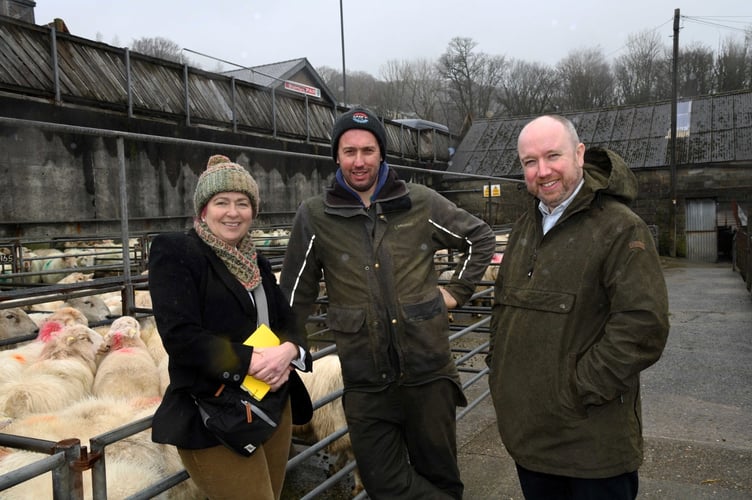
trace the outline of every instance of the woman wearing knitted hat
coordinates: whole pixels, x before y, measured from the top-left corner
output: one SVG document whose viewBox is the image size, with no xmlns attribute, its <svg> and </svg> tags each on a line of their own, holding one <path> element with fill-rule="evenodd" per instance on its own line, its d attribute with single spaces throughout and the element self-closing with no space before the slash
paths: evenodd
<svg viewBox="0 0 752 500">
<path fill-rule="evenodd" d="M 193 228 L 185 233 L 170 233 L 157 236 L 151 244 L 149 263 L 149 284 L 157 326 L 169 358 L 170 384 L 153 419 L 152 438 L 155 442 L 174 445 L 192 479 L 208 498 L 237 499 L 280 499 L 291 441 L 291 425 L 306 423 L 312 415 L 311 401 L 295 369 L 311 371 L 311 357 L 304 337 L 288 329 L 290 310 L 276 282 L 269 261 L 257 252 L 249 232 L 253 219 L 258 215 L 260 198 L 257 183 L 244 168 L 221 155 L 213 155 L 199 178 L 194 195 L 195 218 Z M 277 428 L 269 439 L 249 456 L 243 456 L 222 445 L 204 425 L 193 396 L 213 394 L 221 384 L 240 386 L 247 374 L 267 383 L 272 391 L 289 390 L 290 399 Z M 278 347 L 256 348 L 243 344 L 264 316 L 281 341 Z"/>
</svg>

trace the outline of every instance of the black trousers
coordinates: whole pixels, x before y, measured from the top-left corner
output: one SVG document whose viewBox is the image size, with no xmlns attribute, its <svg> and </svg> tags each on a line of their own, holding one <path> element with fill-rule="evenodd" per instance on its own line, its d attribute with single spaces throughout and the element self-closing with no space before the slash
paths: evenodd
<svg viewBox="0 0 752 500">
<path fill-rule="evenodd" d="M 521 488 L 526 500 L 635 500 L 638 490 L 638 475 L 637 471 L 627 473 L 612 477 L 595 479 L 577 478 L 540 473 L 528 470 L 517 464 L 516 466 Z"/>
<path fill-rule="evenodd" d="M 454 383 L 446 378 L 415 387 L 393 385 L 382 391 L 376 392 L 347 391 L 342 399 L 354 453 L 366 491 L 371 499 L 405 500 L 410 499 L 462 499 L 464 486 L 461 481 L 457 459 L 456 434 L 456 408 L 458 389 Z"/>
</svg>

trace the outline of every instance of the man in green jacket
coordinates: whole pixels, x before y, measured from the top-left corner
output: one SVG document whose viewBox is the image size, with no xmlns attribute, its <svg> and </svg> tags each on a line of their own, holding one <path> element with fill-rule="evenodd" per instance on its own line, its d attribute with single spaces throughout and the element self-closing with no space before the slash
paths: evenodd
<svg viewBox="0 0 752 500">
<path fill-rule="evenodd" d="M 637 180 L 623 160 L 612 151 L 595 148 L 586 151 L 570 121 L 560 116 L 542 116 L 528 123 L 519 134 L 518 150 L 528 191 L 532 194 L 527 212 L 515 224 L 497 277 L 491 325 L 491 346 L 487 362 L 490 368 L 489 382 L 502 442 L 515 461 L 522 490 L 527 499 L 635 499 L 638 487 L 638 469 L 643 457 L 640 387 L 640 372 L 659 360 L 669 332 L 667 291 L 660 262 L 649 228 L 628 206 L 637 194 Z"/>
<path fill-rule="evenodd" d="M 281 274 L 281 287 L 290 299 L 300 332 L 319 292 L 319 282 L 323 273 L 328 296 L 327 323 L 335 337 L 344 383 L 343 404 L 356 460 L 368 495 L 373 499 L 460 499 L 464 490 L 457 463 L 456 436 L 456 405 L 467 405 L 450 349 L 447 309 L 464 303 L 472 295 L 494 252 L 495 237 L 488 225 L 425 186 L 401 181 L 385 161 L 386 134 L 383 126 L 369 110 L 355 108 L 341 116 L 334 124 L 332 135 L 332 156 L 339 166 L 332 186 L 322 195 L 303 201 L 296 215 Z M 462 253 L 451 282 L 438 288 L 433 254 L 439 249 L 457 249 Z"/>
</svg>

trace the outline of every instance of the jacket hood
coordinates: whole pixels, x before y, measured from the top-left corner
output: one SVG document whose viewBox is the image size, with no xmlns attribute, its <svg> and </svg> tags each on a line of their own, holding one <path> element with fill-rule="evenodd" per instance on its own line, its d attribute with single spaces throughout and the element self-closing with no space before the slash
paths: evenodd
<svg viewBox="0 0 752 500">
<path fill-rule="evenodd" d="M 637 197 L 638 185 L 636 177 L 623 159 L 617 153 L 605 148 L 594 147 L 586 150 L 584 157 L 584 173 L 587 185 L 591 186 L 593 193 L 597 196 L 605 194 L 618 198 L 624 203 L 628 205 Z"/>
</svg>

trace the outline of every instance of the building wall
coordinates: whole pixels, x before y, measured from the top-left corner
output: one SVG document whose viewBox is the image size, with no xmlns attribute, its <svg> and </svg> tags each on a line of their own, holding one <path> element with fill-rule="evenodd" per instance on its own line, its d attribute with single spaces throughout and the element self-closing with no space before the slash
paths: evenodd
<svg viewBox="0 0 752 500">
<path fill-rule="evenodd" d="M 137 135 L 186 139 L 184 143 L 165 143 L 134 139 L 124 139 L 127 211 L 131 231 L 140 232 L 181 229 L 190 223 L 193 210 L 192 197 L 196 182 L 210 155 L 220 153 L 247 167 L 259 184 L 262 201 L 263 223 L 278 225 L 289 224 L 298 203 L 306 197 L 319 192 L 332 178 L 335 168 L 327 146 L 203 128 L 190 127 L 156 121 L 127 119 L 117 115 L 85 110 L 63 109 L 25 102 L 21 127 L 0 122 L 0 175 L 4 182 L 0 199 L 0 238 L 49 238 L 80 235 L 93 236 L 119 235 L 122 220 L 120 170 L 116 138 L 77 132 L 92 130 L 124 130 Z M 46 129 L 24 124 L 40 117 L 75 127 L 73 132 Z M 244 150 L 244 147 L 262 149 L 270 153 Z M 311 156 L 303 157 L 290 156 L 297 153 Z"/>
<path fill-rule="evenodd" d="M 733 233 L 736 224 L 731 215 L 733 201 L 745 206 L 752 203 L 752 164 L 728 166 L 677 167 L 676 244 L 676 256 L 687 257 L 685 228 L 686 224 L 686 203 L 688 199 L 710 198 L 717 201 L 718 227 Z M 450 199 L 474 213 L 484 216 L 492 225 L 501 226 L 511 224 L 522 214 L 528 195 L 523 183 L 501 181 L 501 198 L 483 198 L 482 189 L 487 182 L 478 180 L 455 182 L 445 180 L 439 189 Z M 639 185 L 638 197 L 632 205 L 633 210 L 644 219 L 647 224 L 657 226 L 659 250 L 662 255 L 670 255 L 670 239 L 672 223 L 671 180 L 670 169 L 635 169 Z M 719 253 L 725 253 L 727 243 L 723 238 L 723 231 L 719 230 Z"/>
</svg>

